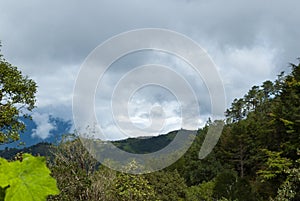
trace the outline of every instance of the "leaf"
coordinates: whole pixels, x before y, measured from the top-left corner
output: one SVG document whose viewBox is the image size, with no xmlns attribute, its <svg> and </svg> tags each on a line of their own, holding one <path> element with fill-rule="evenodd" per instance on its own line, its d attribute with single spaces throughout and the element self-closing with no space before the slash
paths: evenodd
<svg viewBox="0 0 300 201">
<path fill-rule="evenodd" d="M 0 158 L 0 187 L 4 188 L 5 187 L 9 186 L 6 191 L 5 196 L 5 201 L 18 201 L 20 200 L 27 201 L 36 200 L 34 201 L 42 200 L 46 200 L 47 195 L 55 195 L 59 193 L 59 191 L 56 185 L 56 180 L 50 176 L 50 170 L 47 168 L 44 157 L 34 157 L 29 154 L 23 154 L 23 161 L 21 162 L 19 161 L 9 162 L 4 159 Z"/>
</svg>

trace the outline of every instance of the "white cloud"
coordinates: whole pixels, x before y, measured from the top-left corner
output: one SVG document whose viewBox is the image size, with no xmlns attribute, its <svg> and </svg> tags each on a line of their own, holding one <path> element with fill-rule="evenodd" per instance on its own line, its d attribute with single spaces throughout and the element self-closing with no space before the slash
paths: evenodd
<svg viewBox="0 0 300 201">
<path fill-rule="evenodd" d="M 49 132 L 56 129 L 56 128 L 54 124 L 50 122 L 49 115 L 44 113 L 42 114 L 36 112 L 32 114 L 32 118 L 36 125 L 37 125 L 36 129 L 33 129 L 32 132 L 32 137 L 37 137 L 42 139 L 46 139 L 46 138 L 50 137 L 51 133 Z"/>
<path fill-rule="evenodd" d="M 280 55 L 281 51 L 271 47 L 266 46 L 262 45 L 254 45 L 251 47 L 245 47 L 241 48 L 233 47 L 228 47 L 224 49 L 214 49 L 214 61 L 218 66 L 221 73 L 227 96 L 227 106 L 230 105 L 234 98 L 241 97 L 254 85 L 261 85 L 263 81 L 268 80 L 274 80 L 279 73 L 281 73 L 277 71 L 277 59 Z"/>
</svg>

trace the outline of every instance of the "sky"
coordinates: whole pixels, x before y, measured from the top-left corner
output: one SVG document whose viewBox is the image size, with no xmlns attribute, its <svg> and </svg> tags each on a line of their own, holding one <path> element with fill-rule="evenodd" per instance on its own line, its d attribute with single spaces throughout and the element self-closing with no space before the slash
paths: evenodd
<svg viewBox="0 0 300 201">
<path fill-rule="evenodd" d="M 33 119 L 37 125 L 36 129 L 32 131 L 32 136 L 47 140 L 55 126 L 50 120 L 50 116 L 60 118 L 66 121 L 73 121 L 72 104 L 73 92 L 80 69 L 88 55 L 98 46 L 105 41 L 118 34 L 132 30 L 146 28 L 159 28 L 171 30 L 183 34 L 198 43 L 207 53 L 215 64 L 224 87 L 227 108 L 234 98 L 242 97 L 253 85 L 259 85 L 266 80 L 274 80 L 281 71 L 289 71 L 289 63 L 296 63 L 300 53 L 300 14 L 299 10 L 300 2 L 296 0 L 280 1 L 264 1 L 254 0 L 250 1 L 230 0 L 226 1 L 216 0 L 167 0 L 163 1 L 153 0 L 95 1 L 64 0 L 66 1 L 50 0 L 41 1 L 35 0 L 22 1 L 10 0 L 0 0 L 0 38 L 2 45 L 1 52 L 8 61 L 19 68 L 22 72 L 37 82 L 38 87 L 37 100 L 37 107 L 33 113 Z M 195 124 L 191 124 L 186 127 L 192 130 L 203 125 L 211 114 L 211 102 L 206 83 L 195 75 L 190 66 L 178 58 L 165 53 L 152 51 L 144 51 L 127 55 L 112 64 L 95 91 L 95 109 L 99 126 L 108 133 L 107 139 L 118 139 L 138 135 L 130 133 L 131 125 L 141 130 L 153 126 L 158 126 L 161 133 L 181 128 L 182 117 L 181 104 L 175 95 L 166 88 L 155 85 L 139 88 L 136 92 L 126 99 L 120 98 L 111 105 L 111 95 L 115 87 L 127 72 L 131 72 L 134 67 L 153 63 L 169 66 L 188 80 L 199 100 L 200 114 L 195 113 L 195 108 L 191 107 L 185 112 L 188 119 L 197 118 Z M 166 84 L 176 84 L 172 77 L 165 76 Z M 158 129 L 151 130 L 148 135 L 158 135 Z M 116 110 L 118 114 L 112 114 L 111 107 Z M 123 127 L 124 132 L 120 133 L 119 126 Z M 127 113 L 119 113 L 125 108 Z M 116 122 L 121 124 L 116 126 Z"/>
</svg>

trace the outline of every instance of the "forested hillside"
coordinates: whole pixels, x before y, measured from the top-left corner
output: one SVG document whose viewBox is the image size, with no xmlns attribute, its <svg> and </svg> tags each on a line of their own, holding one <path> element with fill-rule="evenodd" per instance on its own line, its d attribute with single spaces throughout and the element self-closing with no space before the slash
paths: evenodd
<svg viewBox="0 0 300 201">
<path fill-rule="evenodd" d="M 39 156 L 37 155 L 51 157 L 52 155 L 53 149 L 53 145 L 49 143 L 43 142 L 36 144 L 29 147 L 19 148 L 5 148 L 4 150 L 0 150 L 0 157 L 2 157 L 11 160 L 15 157 L 16 154 L 21 153 L 29 153 L 35 156 Z"/>
<path fill-rule="evenodd" d="M 58 155 L 51 167 L 54 176 L 58 181 L 59 187 L 62 191 L 57 199 L 66 198 L 80 200 L 238 200 L 242 201 L 253 200 L 300 200 L 300 168 L 299 164 L 300 124 L 300 66 L 291 64 L 291 73 L 285 76 L 282 72 L 274 82 L 266 81 L 260 86 L 253 86 L 245 96 L 235 100 L 226 112 L 226 124 L 219 142 L 212 152 L 203 160 L 198 160 L 198 154 L 209 126 L 214 123 L 209 121 L 204 128 L 199 130 L 196 138 L 193 144 L 185 155 L 173 165 L 161 171 L 143 175 L 130 175 L 114 171 L 101 166 L 97 170 L 96 162 L 91 159 L 87 160 L 88 156 L 85 150 L 79 147 L 77 140 L 61 145 L 60 149 L 65 150 Z M 135 140 L 135 144 L 130 140 L 123 141 L 122 145 L 118 142 L 119 146 L 131 151 L 138 147 L 143 150 L 143 140 Z M 132 164 L 128 164 L 128 169 L 140 166 L 133 161 Z M 153 147 L 157 146 L 154 138 Z"/>
<path fill-rule="evenodd" d="M 198 158 L 199 151 L 206 135 L 208 129 L 214 122 L 208 121 L 205 127 L 198 131 L 195 141 L 184 156 L 171 166 L 163 170 L 143 175 L 133 175 L 115 171 L 103 166 L 91 157 L 78 138 L 74 138 L 63 142 L 57 146 L 51 146 L 45 143 L 46 150 L 51 148 L 52 157 L 48 157 L 48 166 L 57 182 L 61 194 L 49 196 L 47 200 L 165 200 L 186 200 L 190 201 L 203 200 L 237 200 L 241 201 L 268 200 L 300 200 L 300 149 L 300 65 L 291 64 L 291 73 L 287 75 L 280 73 L 275 81 L 264 81 L 261 86 L 253 86 L 244 97 L 234 100 L 231 106 L 226 112 L 225 126 L 222 135 L 213 151 L 203 161 Z M 167 145 L 175 137 L 176 131 L 166 135 L 145 139 L 139 138 L 113 142 L 115 145 L 124 150 L 135 153 L 147 153 L 158 150 Z M 135 161 L 131 161 L 126 168 L 140 168 L 140 164 Z M 44 156 L 50 153 L 45 151 Z M 30 152 L 30 149 L 22 151 Z"/>
</svg>

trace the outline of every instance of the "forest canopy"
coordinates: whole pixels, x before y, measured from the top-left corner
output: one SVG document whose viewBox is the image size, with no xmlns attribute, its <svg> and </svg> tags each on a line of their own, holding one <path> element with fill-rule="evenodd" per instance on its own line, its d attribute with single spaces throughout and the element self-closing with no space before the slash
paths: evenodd
<svg viewBox="0 0 300 201">
<path fill-rule="evenodd" d="M 68 136 L 68 140 L 62 140 L 61 144 L 44 146 L 47 150 L 47 165 L 57 182 L 57 190 L 55 181 L 49 177 L 49 172 L 42 158 L 33 158 L 27 154 L 23 155 L 34 160 L 39 160 L 47 175 L 43 175 L 52 182 L 53 192 L 44 195 L 52 194 L 47 200 L 140 200 L 186 200 L 190 201 L 205 200 L 236 200 L 240 201 L 289 200 L 295 201 L 300 200 L 300 89 L 300 64 L 290 64 L 291 70 L 290 74 L 280 73 L 275 81 L 267 80 L 259 86 L 253 86 L 243 97 L 235 99 L 226 113 L 225 125 L 221 137 L 212 152 L 206 158 L 199 160 L 198 154 L 209 128 L 214 122 L 208 121 L 205 127 L 199 129 L 192 145 L 186 153 L 175 163 L 163 170 L 142 175 L 133 175 L 115 171 L 103 166 L 91 156 L 89 152 L 85 149 L 76 135 Z M 21 115 L 28 117 L 27 111 L 34 109 L 36 88 L 35 82 L 22 74 L 18 69 L 7 62 L 0 55 L 0 143 L 7 143 L 18 139 L 20 131 L 24 130 L 25 126 L 19 119 Z M 148 153 L 154 151 L 167 144 L 175 137 L 176 131 L 164 136 L 142 139 L 131 139 L 115 142 L 115 145 L 124 150 L 136 153 Z M 140 164 L 133 160 L 124 168 L 143 168 Z M 25 165 L 20 158 L 16 157 L 11 164 Z M 3 199 L 4 192 L 9 186 L 0 189 L 0 200 Z M 10 164 L 7 160 L 1 159 L 0 168 L 5 163 L 8 168 Z M 2 174 L 3 179 L 8 175 Z"/>
</svg>

